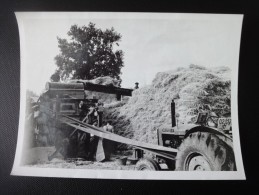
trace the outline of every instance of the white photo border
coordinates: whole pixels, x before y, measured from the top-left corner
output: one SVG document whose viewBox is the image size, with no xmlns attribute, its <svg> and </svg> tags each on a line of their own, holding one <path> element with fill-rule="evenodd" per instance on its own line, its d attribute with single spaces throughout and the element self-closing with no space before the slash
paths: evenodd
<svg viewBox="0 0 259 195">
<path fill-rule="evenodd" d="M 127 13 L 117 12 L 113 13 L 109 12 L 74 12 L 70 13 L 64 12 L 15 12 L 19 28 L 20 44 L 21 66 L 20 78 L 21 78 L 20 87 L 20 106 L 19 125 L 17 145 L 14 163 L 11 175 L 47 177 L 85 178 L 112 179 L 128 179 L 159 180 L 242 180 L 246 179 L 243 164 L 240 145 L 238 118 L 238 104 L 237 99 L 238 95 L 238 64 L 236 64 L 237 67 L 232 67 L 231 76 L 231 109 L 232 125 L 235 130 L 233 133 L 233 138 L 234 152 L 236 161 L 237 171 L 225 171 L 215 172 L 211 171 L 205 172 L 166 171 L 149 171 L 145 172 L 141 171 L 115 170 L 100 170 L 78 169 L 52 168 L 44 168 L 26 167 L 20 165 L 24 136 L 26 89 L 26 79 L 24 75 L 26 75 L 26 54 L 25 47 L 23 19 L 27 17 L 62 17 L 66 16 L 78 18 L 80 17 L 91 18 L 103 18 L 107 19 L 116 18 L 123 18 L 127 19 L 132 18 L 137 19 L 141 18 L 150 19 L 169 19 L 172 17 L 180 19 L 191 14 L 176 13 L 133 13 L 125 12 Z M 233 17 L 240 21 L 240 40 L 241 38 L 241 32 L 243 15 L 237 14 L 209 14 L 218 17 L 226 16 Z M 202 14 L 192 14 L 195 17 Z"/>
</svg>

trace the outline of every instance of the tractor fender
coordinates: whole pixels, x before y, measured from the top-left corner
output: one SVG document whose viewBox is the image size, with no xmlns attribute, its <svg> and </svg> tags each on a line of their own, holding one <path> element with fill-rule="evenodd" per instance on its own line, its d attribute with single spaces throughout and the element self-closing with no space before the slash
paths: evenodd
<svg viewBox="0 0 259 195">
<path fill-rule="evenodd" d="M 208 127 L 197 125 L 187 131 L 186 132 L 185 136 L 183 137 L 186 138 L 191 134 L 197 132 L 206 132 L 214 134 L 219 136 L 219 138 L 226 142 L 228 145 L 232 146 L 232 142 L 233 142 L 232 138 L 220 131 L 216 129 Z"/>
</svg>

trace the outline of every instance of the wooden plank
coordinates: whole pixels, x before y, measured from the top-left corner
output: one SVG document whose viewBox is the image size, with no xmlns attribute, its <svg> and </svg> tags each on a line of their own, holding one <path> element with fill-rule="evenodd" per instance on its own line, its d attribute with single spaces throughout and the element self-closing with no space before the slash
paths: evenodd
<svg viewBox="0 0 259 195">
<path fill-rule="evenodd" d="M 60 116 L 62 116 L 74 122 L 75 122 L 80 125 L 86 127 L 93 127 L 95 130 L 100 131 L 105 133 L 109 133 L 107 134 L 112 133 L 107 131 L 106 131 L 101 128 L 95 128 L 95 126 L 92 126 L 88 124 L 76 119 L 77 118 L 73 118 L 69 116 L 61 114 Z M 60 119 L 63 120 L 65 119 Z"/>
<path fill-rule="evenodd" d="M 88 127 L 93 128 L 93 129 L 107 134 L 111 134 L 119 137 L 120 138 L 129 139 L 127 140 L 138 142 L 138 143 L 147 145 L 151 147 L 156 147 L 152 149 L 154 149 L 158 148 L 159 149 L 164 149 L 162 150 L 172 152 L 172 150 L 176 152 L 178 152 L 178 150 L 173 148 L 170 148 L 162 146 L 156 145 L 145 143 L 130 139 L 120 136 L 104 130 L 101 128 L 100 128 L 93 126 L 90 125 L 85 123 L 82 123 L 82 121 L 80 121 L 71 117 L 64 115 L 63 116 L 87 128 Z M 111 141 L 116 141 L 114 140 L 113 140 Z M 128 145 L 133 145 L 131 144 L 130 144 Z M 121 143 L 123 143 L 122 141 Z M 143 147 L 145 147 L 144 145 Z"/>
<path fill-rule="evenodd" d="M 163 152 L 168 151 L 166 152 L 177 153 L 178 151 L 179 150 L 172 148 L 164 147 L 162 146 L 145 143 L 134 140 L 120 136 L 112 133 L 102 132 L 103 130 L 100 128 L 85 124 L 85 127 L 84 127 L 77 125 L 72 124 L 68 122 L 63 122 L 66 124 L 70 126 L 78 129 L 87 133 L 93 134 L 93 135 L 110 140 L 121 143 L 131 145 L 155 150 Z"/>
</svg>

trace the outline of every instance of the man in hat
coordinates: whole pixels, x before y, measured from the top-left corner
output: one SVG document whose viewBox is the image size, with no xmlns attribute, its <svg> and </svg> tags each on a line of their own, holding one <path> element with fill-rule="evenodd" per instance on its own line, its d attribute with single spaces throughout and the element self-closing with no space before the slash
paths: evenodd
<svg viewBox="0 0 259 195">
<path fill-rule="evenodd" d="M 137 82 L 136 81 L 134 89 L 138 89 L 140 87 L 138 85 L 140 84 Z"/>
</svg>

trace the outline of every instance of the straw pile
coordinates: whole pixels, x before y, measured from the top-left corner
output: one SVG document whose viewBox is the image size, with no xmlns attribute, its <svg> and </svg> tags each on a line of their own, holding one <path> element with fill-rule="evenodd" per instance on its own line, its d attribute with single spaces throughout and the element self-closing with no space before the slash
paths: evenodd
<svg viewBox="0 0 259 195">
<path fill-rule="evenodd" d="M 179 68 L 175 70 L 167 72 L 158 72 L 151 85 L 138 89 L 133 92 L 133 96 L 120 102 L 114 102 L 105 105 L 105 120 L 111 120 L 117 134 L 144 142 L 157 144 L 157 128 L 170 128 L 171 124 L 171 117 L 170 104 L 173 98 L 175 99 L 178 124 L 186 124 L 195 122 L 197 117 L 198 112 L 209 111 L 218 116 L 226 115 L 230 115 L 230 90 L 231 84 L 230 75 L 231 73 L 229 68 L 221 67 L 210 69 L 201 66 L 191 65 L 187 68 Z"/>
</svg>

